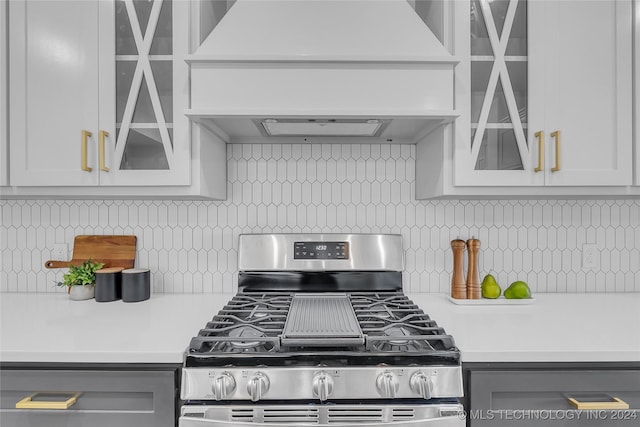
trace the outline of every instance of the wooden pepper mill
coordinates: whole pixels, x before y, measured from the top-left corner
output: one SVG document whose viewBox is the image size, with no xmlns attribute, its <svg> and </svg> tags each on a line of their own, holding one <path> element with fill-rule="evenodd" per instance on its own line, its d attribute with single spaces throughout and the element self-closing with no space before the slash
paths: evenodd
<svg viewBox="0 0 640 427">
<path fill-rule="evenodd" d="M 466 284 L 467 292 L 467 298 L 472 299 L 481 299 L 481 289 L 478 271 L 478 255 L 480 247 L 480 240 L 476 239 L 473 235 L 471 239 L 467 240 L 466 245 L 468 253 L 468 268 Z"/>
<path fill-rule="evenodd" d="M 464 254 L 466 246 L 465 241 L 460 239 L 451 240 L 451 247 L 453 251 L 453 271 L 451 287 L 451 294 L 452 298 L 461 299 L 467 299 L 467 286 L 465 281 L 464 268 Z"/>
</svg>

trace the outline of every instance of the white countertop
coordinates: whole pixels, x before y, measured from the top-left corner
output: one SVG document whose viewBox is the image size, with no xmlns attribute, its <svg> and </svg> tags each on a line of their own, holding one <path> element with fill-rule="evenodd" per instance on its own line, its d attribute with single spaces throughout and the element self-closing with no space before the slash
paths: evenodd
<svg viewBox="0 0 640 427">
<path fill-rule="evenodd" d="M 81 301 L 72 301 L 64 294 L 0 293 L 0 362 L 134 363 L 182 363 L 184 351 L 190 340 L 233 295 L 229 294 L 153 294 L 150 300 L 136 303 Z M 461 352 L 463 362 L 597 362 L 626 361 L 640 362 L 640 293 L 628 294 L 537 294 L 533 305 L 505 306 L 460 306 L 449 302 L 444 294 L 409 294 L 412 299 L 453 337 Z"/>
<path fill-rule="evenodd" d="M 463 362 L 594 362 L 628 361 L 640 362 L 640 293 L 611 293 L 607 294 L 536 294 L 533 305 L 498 306 L 494 305 L 470 306 L 455 305 L 442 294 L 411 294 L 412 299 L 440 326 L 453 337 L 461 353 Z"/>
<path fill-rule="evenodd" d="M 94 300 L 71 301 L 66 294 L 0 293 L 0 361 L 7 362 L 147 363 L 182 363 L 184 352 L 190 341 L 233 295 L 229 294 L 153 294 L 149 300 L 133 303 L 118 301 L 99 303 Z"/>
</svg>

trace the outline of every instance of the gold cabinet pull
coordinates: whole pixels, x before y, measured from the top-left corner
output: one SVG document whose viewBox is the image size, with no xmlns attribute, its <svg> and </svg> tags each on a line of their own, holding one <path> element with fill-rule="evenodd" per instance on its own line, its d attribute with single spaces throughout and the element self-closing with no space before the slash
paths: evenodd
<svg viewBox="0 0 640 427">
<path fill-rule="evenodd" d="M 82 129 L 81 148 L 81 168 L 83 171 L 90 172 L 92 171 L 92 168 L 88 166 L 87 162 L 88 140 L 92 135 L 91 131 L 83 130 Z"/>
<path fill-rule="evenodd" d="M 22 399 L 15 404 L 15 409 L 50 409 L 63 410 L 68 409 L 77 402 L 78 397 L 81 395 L 81 392 L 36 392 Z M 35 400 L 40 394 L 44 396 L 57 396 L 68 397 L 68 400 Z"/>
<path fill-rule="evenodd" d="M 613 401 L 609 401 L 593 402 L 595 401 L 581 402 L 575 398 L 569 397 L 568 400 L 574 407 L 580 410 L 622 410 L 629 409 L 629 404 L 622 400 L 616 397 L 612 397 Z"/>
<path fill-rule="evenodd" d="M 551 133 L 551 137 L 555 138 L 555 161 L 556 161 L 555 165 L 551 170 L 552 172 L 556 172 L 560 170 L 561 166 L 561 136 L 560 131 L 555 131 Z"/>
<path fill-rule="evenodd" d="M 100 170 L 105 172 L 109 172 L 109 168 L 105 166 L 105 138 L 109 137 L 109 132 L 102 130 L 99 133 L 99 166 Z"/>
<path fill-rule="evenodd" d="M 535 133 L 535 137 L 538 138 L 538 165 L 534 170 L 535 172 L 539 172 L 544 170 L 544 133 L 543 131 L 539 131 Z"/>
</svg>

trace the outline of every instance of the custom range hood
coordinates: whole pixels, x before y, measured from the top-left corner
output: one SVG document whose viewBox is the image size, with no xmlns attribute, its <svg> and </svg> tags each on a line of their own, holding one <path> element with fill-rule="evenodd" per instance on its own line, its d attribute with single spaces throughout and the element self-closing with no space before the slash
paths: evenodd
<svg viewBox="0 0 640 427">
<path fill-rule="evenodd" d="M 255 142 L 333 142 L 346 138 L 351 142 L 379 142 L 414 143 L 438 126 L 453 121 L 458 115 L 454 109 L 454 67 L 458 61 L 443 46 L 406 0 L 238 0 L 194 53 L 187 57 L 191 70 L 191 107 L 186 114 L 230 143 Z"/>
</svg>

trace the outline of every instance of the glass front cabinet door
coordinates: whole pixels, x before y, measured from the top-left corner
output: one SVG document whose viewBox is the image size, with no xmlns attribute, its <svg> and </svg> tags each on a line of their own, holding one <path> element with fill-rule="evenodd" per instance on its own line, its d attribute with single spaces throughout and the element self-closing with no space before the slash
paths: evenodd
<svg viewBox="0 0 640 427">
<path fill-rule="evenodd" d="M 543 180 L 530 173 L 531 169 L 530 101 L 530 96 L 536 97 L 530 91 L 529 69 L 531 65 L 529 59 L 528 0 L 471 0 L 467 3 L 469 20 L 468 25 L 469 55 L 461 68 L 464 80 L 468 82 L 470 97 L 463 120 L 457 129 L 456 172 L 455 185 L 522 185 L 543 184 Z"/>
<path fill-rule="evenodd" d="M 111 27 L 101 35 L 105 48 L 111 55 L 103 55 L 109 75 L 104 80 L 106 89 L 104 110 L 101 114 L 101 123 L 109 124 L 110 130 L 101 130 L 99 136 L 100 150 L 105 143 L 107 153 L 100 162 L 101 184 L 112 185 L 188 185 L 190 180 L 190 160 L 188 122 L 183 113 L 186 104 L 188 67 L 182 59 L 188 50 L 188 13 L 186 9 L 188 2 L 173 0 L 116 0 L 112 2 L 103 2 L 108 9 Z"/>
</svg>

